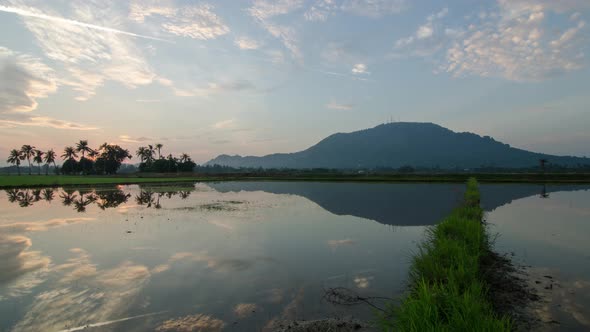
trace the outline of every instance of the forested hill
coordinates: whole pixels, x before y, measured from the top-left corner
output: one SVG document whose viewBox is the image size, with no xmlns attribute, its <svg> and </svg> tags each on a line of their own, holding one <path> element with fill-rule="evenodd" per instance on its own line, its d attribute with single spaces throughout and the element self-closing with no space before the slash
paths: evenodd
<svg viewBox="0 0 590 332">
<path fill-rule="evenodd" d="M 354 132 L 333 134 L 306 150 L 294 153 L 278 153 L 260 157 L 250 156 L 237 156 L 221 155 L 207 162 L 208 165 L 218 164 L 232 167 L 294 168 L 321 168 L 350 169 L 384 167 L 396 168 L 406 166 L 451 169 L 449 168 L 503 167 L 516 168 L 537 166 L 540 159 L 547 159 L 550 163 L 565 166 L 590 165 L 590 159 L 570 156 L 558 156 L 536 153 L 511 147 L 488 136 L 483 137 L 472 133 L 458 133 L 432 123 L 419 123 L 397 122 L 377 126 L 373 128 Z"/>
</svg>

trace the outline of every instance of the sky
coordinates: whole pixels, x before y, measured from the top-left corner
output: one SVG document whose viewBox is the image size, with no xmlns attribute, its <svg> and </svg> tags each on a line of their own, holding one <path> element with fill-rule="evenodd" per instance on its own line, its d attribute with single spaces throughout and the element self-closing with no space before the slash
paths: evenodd
<svg viewBox="0 0 590 332">
<path fill-rule="evenodd" d="M 96 147 L 104 142 L 120 144 L 134 153 L 138 146 L 163 143 L 163 154 L 188 152 L 199 164 L 221 154 L 259 155 L 303 150 L 334 132 L 351 132 L 391 121 L 433 122 L 453 130 L 488 135 L 516 147 L 552 154 L 590 156 L 590 70 L 588 64 L 590 45 L 590 0 L 451 0 L 447 1 L 405 0 L 133 0 L 0 0 L 0 162 L 5 162 L 9 150 L 28 143 L 42 150 L 53 148 L 58 151 L 84 138 Z"/>
</svg>

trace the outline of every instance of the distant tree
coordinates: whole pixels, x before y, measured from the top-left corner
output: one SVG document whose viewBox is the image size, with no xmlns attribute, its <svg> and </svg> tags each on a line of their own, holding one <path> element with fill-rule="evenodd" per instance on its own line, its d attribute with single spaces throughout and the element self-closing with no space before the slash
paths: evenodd
<svg viewBox="0 0 590 332">
<path fill-rule="evenodd" d="M 116 173 L 125 159 L 131 159 L 132 156 L 128 150 L 124 149 L 118 145 L 110 144 L 104 143 L 106 144 L 101 145 L 100 150 L 98 156 L 96 160 L 96 168 L 99 173 L 110 174 L 116 174 Z"/>
<path fill-rule="evenodd" d="M 540 167 L 543 173 L 545 173 L 546 167 L 546 163 L 549 161 L 546 159 L 541 159 L 539 160 L 540 166 Z"/>
<path fill-rule="evenodd" d="M 81 140 L 76 144 L 76 148 L 75 150 L 76 152 L 80 152 L 82 154 L 82 158 L 85 158 L 85 153 L 91 153 L 93 150 L 89 147 L 88 142 L 87 140 Z"/>
<path fill-rule="evenodd" d="M 155 146 L 157 150 L 158 154 L 158 159 L 159 159 L 163 158 L 161 156 L 161 149 L 163 146 L 163 144 L 159 143 L 158 142 Z"/>
<path fill-rule="evenodd" d="M 23 158 L 27 159 L 29 167 L 29 175 L 31 175 L 32 168 L 30 159 L 35 155 L 35 147 L 30 145 L 23 145 L 21 148 L 21 154 L 23 157 Z"/>
<path fill-rule="evenodd" d="M 20 176 L 20 166 L 22 158 L 22 155 L 20 151 L 15 149 L 13 149 L 12 151 L 11 149 L 9 156 L 7 160 L 8 163 L 15 164 L 17 168 L 18 175 Z"/>
<path fill-rule="evenodd" d="M 196 163 L 194 163 L 188 154 L 184 153 L 182 153 L 178 160 L 179 161 L 178 166 L 178 170 L 181 172 L 192 172 L 195 167 L 196 167 Z"/>
<path fill-rule="evenodd" d="M 43 162 L 43 158 L 44 152 L 37 150 L 36 149 L 34 159 L 33 157 L 34 162 L 38 164 L 38 175 L 42 174 L 41 173 L 41 165 Z"/>
<path fill-rule="evenodd" d="M 46 164 L 46 175 L 48 175 L 49 164 L 53 164 L 56 171 L 57 169 L 57 167 L 55 163 L 56 158 L 56 154 L 53 150 L 52 148 L 45 153 L 44 160 Z"/>
<path fill-rule="evenodd" d="M 94 164 L 91 160 L 86 158 L 85 155 L 87 152 L 89 156 L 95 156 L 96 152 L 88 146 L 88 140 L 80 140 L 76 145 L 76 152 L 80 152 L 82 155 L 78 164 L 81 171 L 85 174 L 89 174 L 92 170 Z"/>
<path fill-rule="evenodd" d="M 61 157 L 65 160 L 62 166 L 62 172 L 66 174 L 70 174 L 76 171 L 78 167 L 78 166 L 77 162 L 75 158 L 78 156 L 74 147 L 69 146 L 64 149 L 64 152 Z"/>
</svg>

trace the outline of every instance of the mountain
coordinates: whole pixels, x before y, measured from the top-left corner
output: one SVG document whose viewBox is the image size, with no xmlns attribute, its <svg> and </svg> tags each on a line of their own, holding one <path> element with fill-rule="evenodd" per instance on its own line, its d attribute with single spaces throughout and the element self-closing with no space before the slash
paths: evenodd
<svg viewBox="0 0 590 332">
<path fill-rule="evenodd" d="M 244 157 L 238 156 L 221 155 L 209 161 L 205 165 L 221 165 L 233 167 L 294 168 L 321 168 L 350 169 L 384 167 L 398 168 L 407 165 L 415 167 L 466 168 L 473 168 L 485 166 L 513 168 L 538 166 L 540 159 L 547 159 L 550 163 L 565 166 L 576 166 L 580 164 L 590 164 L 590 159 L 586 158 L 565 156 L 556 156 L 532 152 L 511 147 L 488 136 L 480 136 L 469 132 L 458 133 L 432 123 L 419 123 L 400 122 L 379 125 L 373 128 L 349 133 L 339 133 L 331 135 L 310 148 L 299 152 L 270 154 L 262 157 L 248 156 Z"/>
</svg>

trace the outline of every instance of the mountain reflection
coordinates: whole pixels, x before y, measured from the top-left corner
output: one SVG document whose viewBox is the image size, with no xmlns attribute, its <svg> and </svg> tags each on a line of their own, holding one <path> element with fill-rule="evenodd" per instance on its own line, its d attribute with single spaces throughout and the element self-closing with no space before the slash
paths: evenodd
<svg viewBox="0 0 590 332">
<path fill-rule="evenodd" d="M 460 202 L 464 188 L 463 184 L 396 183 L 333 183 L 311 182 L 220 182 L 209 185 L 218 192 L 261 191 L 278 194 L 290 194 L 304 197 L 314 202 L 326 210 L 337 215 L 350 215 L 376 221 L 383 224 L 399 226 L 418 226 L 435 224 L 451 212 L 454 207 Z M 521 198 L 540 195 L 546 198 L 550 192 L 590 189 L 590 185 L 551 185 L 529 184 L 485 184 L 481 186 L 482 207 L 487 211 L 491 211 L 501 206 Z"/>
<path fill-rule="evenodd" d="M 246 192 L 261 191 L 274 194 L 288 194 L 302 196 L 312 201 L 331 213 L 338 215 L 350 215 L 376 221 L 383 224 L 401 226 L 418 226 L 435 224 L 447 215 L 460 201 L 463 194 L 463 184 L 393 183 L 333 183 L 311 182 L 220 182 L 207 185 L 220 193 L 248 191 Z M 11 203 L 17 204 L 21 207 L 30 207 L 41 201 L 49 203 L 58 199 L 63 206 L 71 207 L 79 213 L 84 213 L 89 206 L 95 205 L 102 210 L 118 207 L 133 199 L 136 204 L 145 208 L 161 209 L 166 205 L 166 201 L 178 197 L 183 200 L 188 198 L 196 189 L 193 183 L 168 185 L 138 185 L 139 190 L 124 191 L 121 186 L 110 187 L 82 188 L 9 189 L 5 190 L 7 199 Z M 482 184 L 481 189 L 483 210 L 490 211 L 518 199 L 531 196 L 547 198 L 551 192 L 590 189 L 589 185 L 497 184 Z"/>
</svg>

